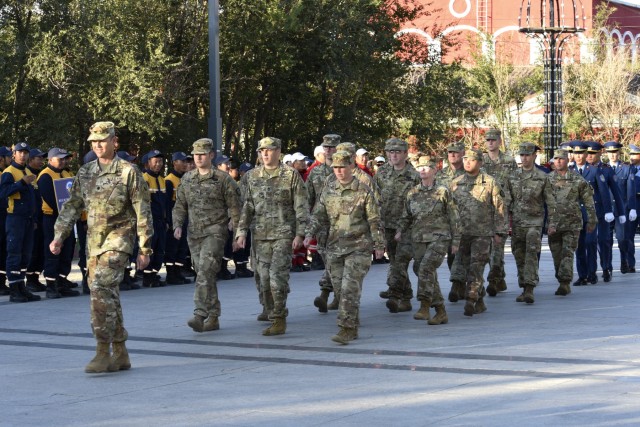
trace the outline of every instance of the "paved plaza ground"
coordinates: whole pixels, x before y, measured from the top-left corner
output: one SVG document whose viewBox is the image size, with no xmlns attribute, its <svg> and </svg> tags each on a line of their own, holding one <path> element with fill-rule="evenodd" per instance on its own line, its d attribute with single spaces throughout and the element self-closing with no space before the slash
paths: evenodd
<svg viewBox="0 0 640 427">
<path fill-rule="evenodd" d="M 545 426 L 640 425 L 640 273 L 622 275 L 615 269 L 612 283 L 575 288 L 569 297 L 554 296 L 556 285 L 549 248 L 544 245 L 535 305 L 514 302 L 518 291 L 514 260 L 507 249 L 508 291 L 487 299 L 488 312 L 469 318 L 463 316 L 463 303 L 446 303 L 450 323 L 436 327 L 412 319 L 412 313 L 390 314 L 377 293 L 385 288 L 387 265 L 373 265 L 364 283 L 359 340 L 342 347 L 329 340 L 336 331 L 336 311 L 321 315 L 313 305 L 321 272 L 292 273 L 287 334 L 275 337 L 262 337 L 261 330 L 268 325 L 255 320 L 260 309 L 253 279 L 239 279 L 218 283 L 222 309 L 221 330 L 198 335 L 185 325 L 193 310 L 193 284 L 123 292 L 122 298 L 132 370 L 109 374 L 84 374 L 84 365 L 94 356 L 95 344 L 89 325 L 89 298 L 84 296 L 22 304 L 8 303 L 8 297 L 0 297 L 0 383 L 2 387 L 0 426 L 206 426 L 403 426 Z M 450 290 L 445 262 L 438 272 L 445 294 Z M 620 267 L 617 249 L 614 253 L 614 268 Z"/>
</svg>

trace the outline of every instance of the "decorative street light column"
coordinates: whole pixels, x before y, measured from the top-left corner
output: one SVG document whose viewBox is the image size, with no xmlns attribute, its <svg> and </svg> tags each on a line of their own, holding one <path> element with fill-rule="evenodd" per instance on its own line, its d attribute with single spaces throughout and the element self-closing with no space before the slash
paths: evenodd
<svg viewBox="0 0 640 427">
<path fill-rule="evenodd" d="M 210 106 L 208 124 L 208 137 L 214 141 L 216 150 L 220 150 L 222 141 L 222 124 L 220 110 L 220 77 L 219 54 L 219 0 L 208 0 L 209 60 L 209 77 L 210 83 L 209 92 Z"/>
<path fill-rule="evenodd" d="M 555 150 L 562 142 L 563 130 L 563 114 L 562 71 L 563 49 L 565 42 L 577 33 L 585 31 L 585 23 L 586 19 L 583 6 L 580 0 L 522 0 L 520 10 L 519 21 L 520 31 L 538 42 L 543 53 L 545 106 L 544 113 L 544 133 L 545 153 L 548 160 L 552 158 Z"/>
</svg>

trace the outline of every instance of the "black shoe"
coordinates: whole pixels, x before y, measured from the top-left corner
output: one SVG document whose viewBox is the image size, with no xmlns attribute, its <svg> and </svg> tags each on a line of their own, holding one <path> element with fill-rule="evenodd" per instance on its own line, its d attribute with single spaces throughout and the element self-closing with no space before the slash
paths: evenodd
<svg viewBox="0 0 640 427">
<path fill-rule="evenodd" d="M 290 268 L 290 272 L 302 272 L 304 271 L 301 265 L 297 265 Z"/>
<path fill-rule="evenodd" d="M 620 269 L 621 274 L 626 274 L 629 270 L 628 264 L 624 263 L 622 263 Z"/>
<path fill-rule="evenodd" d="M 627 273 L 636 273 L 636 269 L 633 267 L 632 267 L 628 269 Z"/>
<path fill-rule="evenodd" d="M 221 269 L 217 275 L 217 279 L 220 280 L 231 280 L 235 278 L 235 274 L 233 274 L 225 267 L 222 269 Z"/>
<path fill-rule="evenodd" d="M 58 288 L 55 280 L 47 280 L 46 293 L 46 298 L 49 299 L 57 299 L 62 298 L 62 296 L 58 290 Z"/>
<path fill-rule="evenodd" d="M 29 300 L 21 291 L 19 286 L 19 282 L 16 282 L 9 284 L 10 294 L 10 302 L 23 303 L 28 302 Z"/>
<path fill-rule="evenodd" d="M 34 295 L 26 289 L 25 282 L 23 281 L 24 282 L 19 282 L 17 283 L 19 291 L 27 300 L 28 302 L 35 301 L 40 301 L 41 299 L 42 298 L 38 295 Z"/>
<path fill-rule="evenodd" d="M 131 290 L 131 285 L 126 280 L 122 280 L 119 285 L 119 290 L 122 291 L 127 291 Z"/>
<path fill-rule="evenodd" d="M 67 288 L 72 289 L 78 288 L 79 285 L 75 282 L 71 282 L 67 277 L 61 277 L 58 279 L 59 283 L 63 283 Z"/>
<path fill-rule="evenodd" d="M 605 270 L 603 273 L 603 281 L 607 283 L 611 281 L 612 275 L 611 270 Z"/>
<path fill-rule="evenodd" d="M 254 272 L 248 269 L 246 265 L 247 264 L 239 264 L 236 269 L 235 275 L 239 278 L 247 278 L 254 277 Z"/>
<path fill-rule="evenodd" d="M 587 280 L 589 284 L 597 284 L 598 282 L 598 277 L 596 276 L 591 277 L 593 278 L 588 278 Z"/>
<path fill-rule="evenodd" d="M 40 282 L 39 281 L 39 276 L 34 274 L 31 274 L 27 276 L 26 284 L 26 288 L 31 292 L 41 292 L 46 291 L 47 287 L 47 286 Z"/>
<path fill-rule="evenodd" d="M 194 278 L 196 277 L 196 273 L 194 269 L 190 267 L 182 266 L 180 267 L 181 271 L 182 275 L 183 275 L 187 278 Z"/>
<path fill-rule="evenodd" d="M 81 292 L 71 289 L 71 286 L 67 283 L 71 283 L 65 278 L 59 278 L 57 282 L 57 289 L 61 296 L 64 297 L 72 297 L 79 296 Z"/>
<path fill-rule="evenodd" d="M 573 286 L 584 286 L 588 285 L 588 283 L 587 279 L 578 278 L 573 284 Z"/>
</svg>

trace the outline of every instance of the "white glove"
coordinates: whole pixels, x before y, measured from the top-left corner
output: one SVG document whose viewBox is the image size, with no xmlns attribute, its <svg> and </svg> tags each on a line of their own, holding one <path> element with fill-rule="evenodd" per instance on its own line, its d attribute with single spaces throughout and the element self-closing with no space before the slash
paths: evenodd
<svg viewBox="0 0 640 427">
<path fill-rule="evenodd" d="M 610 213 L 606 213 L 604 217 L 605 221 L 609 223 L 614 221 L 615 218 L 612 212 L 608 212 Z"/>
<path fill-rule="evenodd" d="M 630 221 L 635 221 L 637 218 L 637 214 L 635 209 L 631 209 L 628 216 Z"/>
<path fill-rule="evenodd" d="M 618 219 L 620 224 L 624 224 L 626 221 L 626 216 L 622 215 L 623 216 L 619 216 Z"/>
</svg>

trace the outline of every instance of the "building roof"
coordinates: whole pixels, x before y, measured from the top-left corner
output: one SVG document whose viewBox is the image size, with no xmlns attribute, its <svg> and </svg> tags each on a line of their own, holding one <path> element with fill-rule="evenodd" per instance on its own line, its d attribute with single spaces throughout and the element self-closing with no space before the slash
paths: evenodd
<svg viewBox="0 0 640 427">
<path fill-rule="evenodd" d="M 610 3 L 613 3 L 636 8 L 640 8 L 640 0 L 609 0 Z"/>
</svg>

